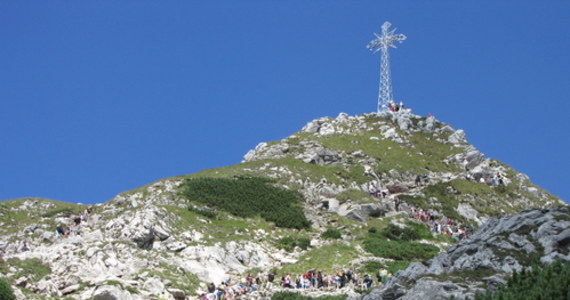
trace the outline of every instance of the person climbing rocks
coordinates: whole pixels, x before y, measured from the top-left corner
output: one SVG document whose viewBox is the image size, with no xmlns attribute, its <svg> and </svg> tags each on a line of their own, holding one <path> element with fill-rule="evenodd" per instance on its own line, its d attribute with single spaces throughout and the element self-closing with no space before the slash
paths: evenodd
<svg viewBox="0 0 570 300">
<path fill-rule="evenodd" d="M 401 201 L 399 197 L 395 197 L 394 200 L 395 211 L 396 210 L 398 212 L 400 208 Z"/>
</svg>

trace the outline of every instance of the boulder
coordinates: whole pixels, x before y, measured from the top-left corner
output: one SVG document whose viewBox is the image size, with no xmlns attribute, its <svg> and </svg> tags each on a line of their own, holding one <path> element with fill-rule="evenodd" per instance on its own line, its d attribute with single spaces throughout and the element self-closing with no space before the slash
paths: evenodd
<svg viewBox="0 0 570 300">
<path fill-rule="evenodd" d="M 179 241 L 175 241 L 166 245 L 167 249 L 171 250 L 169 251 L 179 252 L 181 251 L 187 247 L 186 244 L 183 243 Z"/>
<path fill-rule="evenodd" d="M 186 299 L 186 295 L 184 291 L 179 289 L 177 289 L 171 288 L 167 290 L 176 300 L 182 300 Z"/>
<path fill-rule="evenodd" d="M 61 289 L 61 293 L 64 295 L 67 295 L 75 292 L 81 288 L 81 285 L 79 284 L 75 284 L 67 287 L 62 290 Z"/>
<path fill-rule="evenodd" d="M 161 227 L 157 225 L 154 225 L 152 229 L 154 235 L 160 239 L 162 241 L 163 241 L 169 238 L 170 236 L 168 232 L 166 231 Z"/>
<path fill-rule="evenodd" d="M 453 144 L 462 144 L 467 143 L 464 130 L 458 129 L 460 130 L 457 130 L 448 137 L 448 142 L 452 143 Z"/>
<path fill-rule="evenodd" d="M 113 285 L 105 285 L 98 287 L 94 292 L 92 298 L 96 300 L 127 300 L 128 294 L 122 290 L 118 287 Z"/>
<path fill-rule="evenodd" d="M 165 287 L 163 283 L 162 283 L 160 279 L 153 277 L 148 279 L 143 283 L 142 288 L 147 291 L 151 293 L 151 294 L 158 295 L 163 292 Z"/>
</svg>

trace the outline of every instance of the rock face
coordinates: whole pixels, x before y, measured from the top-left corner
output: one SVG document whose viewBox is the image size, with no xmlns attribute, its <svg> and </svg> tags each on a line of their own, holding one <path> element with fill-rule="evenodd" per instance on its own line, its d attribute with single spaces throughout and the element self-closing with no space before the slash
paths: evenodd
<svg viewBox="0 0 570 300">
<path fill-rule="evenodd" d="M 549 264 L 558 259 L 570 262 L 570 209 L 566 207 L 543 210 L 528 210 L 516 215 L 490 220 L 486 223 L 470 238 L 460 242 L 448 249 L 447 253 L 443 253 L 429 261 L 427 265 L 420 263 L 413 263 L 406 270 L 400 271 L 385 285 L 372 291 L 369 295 L 362 297 L 363 300 L 382 299 L 448 299 L 452 296 L 459 300 L 469 296 L 472 300 L 475 292 L 485 287 L 491 289 L 496 288 L 497 284 L 506 282 L 506 277 L 515 270 L 520 271 L 523 266 L 528 266 L 531 261 L 537 261 L 543 264 Z"/>
</svg>

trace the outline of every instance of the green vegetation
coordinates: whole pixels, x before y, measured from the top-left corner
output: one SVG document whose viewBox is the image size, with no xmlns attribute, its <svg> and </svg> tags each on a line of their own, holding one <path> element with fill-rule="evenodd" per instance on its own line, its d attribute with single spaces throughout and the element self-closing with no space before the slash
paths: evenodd
<svg viewBox="0 0 570 300">
<path fill-rule="evenodd" d="M 374 136 L 379 137 L 377 132 L 372 131 L 370 132 L 362 132 L 355 135 L 330 135 L 316 139 L 324 146 L 328 148 L 349 152 L 362 151 L 367 155 L 377 159 L 378 165 L 376 172 L 382 173 L 392 169 L 413 174 L 425 172 L 425 170 L 440 171 L 458 171 L 458 166 L 445 164 L 443 160 L 450 155 L 459 153 L 461 150 L 450 145 L 436 142 L 431 134 L 423 133 L 399 133 L 407 138 L 414 146 L 413 148 L 398 144 L 390 140 L 371 140 L 370 137 Z"/>
<path fill-rule="evenodd" d="M 0 279 L 0 300 L 12 300 L 16 299 L 11 286 L 1 278 Z"/>
<path fill-rule="evenodd" d="M 324 239 L 340 239 L 341 237 L 341 233 L 337 229 L 331 228 L 327 228 L 327 230 L 321 234 L 321 237 Z"/>
<path fill-rule="evenodd" d="M 451 272 L 432 276 L 435 280 L 442 282 L 450 281 L 457 282 L 462 282 L 481 283 L 485 277 L 488 277 L 497 274 L 496 270 L 480 268 L 475 270 L 466 269 L 458 270 Z"/>
<path fill-rule="evenodd" d="M 198 287 L 199 287 L 200 281 L 196 275 L 190 272 L 188 272 L 183 268 L 181 268 L 175 265 L 171 265 L 161 262 L 159 264 L 151 269 L 142 269 L 139 274 L 147 272 L 150 276 L 154 276 L 162 279 L 166 279 L 172 282 L 172 287 L 185 291 L 186 294 L 193 294 Z"/>
<path fill-rule="evenodd" d="M 217 215 L 214 211 L 206 209 L 201 209 L 193 206 L 189 206 L 188 209 L 188 210 L 203 216 L 210 219 L 217 219 Z"/>
<path fill-rule="evenodd" d="M 432 245 L 424 244 L 410 241 L 421 239 L 423 235 L 427 234 L 417 226 L 401 228 L 393 224 L 389 224 L 380 231 L 373 227 L 368 229 L 368 237 L 363 240 L 364 249 L 376 256 L 381 257 L 407 261 L 414 260 L 425 260 L 430 258 L 439 253 L 439 248 Z M 430 236 L 432 235 L 427 231 Z"/>
<path fill-rule="evenodd" d="M 9 272 L 10 267 L 15 267 L 18 271 L 12 276 L 3 278 L 8 283 L 13 283 L 14 280 L 21 277 L 27 277 L 29 282 L 32 283 L 36 282 L 40 280 L 44 277 L 52 272 L 49 266 L 42 263 L 40 259 L 35 258 L 23 260 L 16 258 L 11 258 L 5 261 L 0 259 L 0 273 L 5 274 Z M 0 286 L 0 293 L 2 293 L 1 288 Z M 0 298 L 0 300 L 4 298 Z"/>
<path fill-rule="evenodd" d="M 235 241 L 237 242 L 251 239 L 250 234 L 246 234 L 255 230 L 261 229 L 267 232 L 272 231 L 280 234 L 281 229 L 276 228 L 274 223 L 267 222 L 266 220 L 258 216 L 251 218 L 238 218 L 230 215 L 230 213 L 223 211 L 216 211 L 217 218 L 207 220 L 204 216 L 188 209 L 172 205 L 165 205 L 164 208 L 171 214 L 177 216 L 176 222 L 172 223 L 173 231 L 181 233 L 190 230 L 195 230 L 204 234 L 200 241 L 212 245 L 216 242 L 223 242 Z"/>
<path fill-rule="evenodd" d="M 79 213 L 87 207 L 83 205 L 51 200 L 38 198 L 22 198 L 20 199 L 9 200 L 0 202 L 0 215 L 2 215 L 2 222 L 4 223 L 0 228 L 0 235 L 9 235 L 27 226 L 37 222 L 41 218 L 51 218 L 57 215 L 61 215 Z M 57 225 L 53 220 L 44 220 L 42 221 L 54 226 L 54 230 Z M 31 207 L 22 206 L 27 202 L 32 203 Z"/>
<path fill-rule="evenodd" d="M 293 251 L 295 247 L 299 247 L 304 250 L 307 250 L 310 244 L 310 238 L 304 237 L 298 237 L 296 238 L 292 236 L 288 236 L 281 238 L 277 243 L 276 248 L 283 249 L 289 252 Z"/>
<path fill-rule="evenodd" d="M 283 266 L 278 272 L 279 274 L 290 273 L 294 274 L 298 273 L 302 273 L 312 269 L 318 269 L 324 272 L 329 273 L 335 272 L 340 269 L 344 269 L 350 261 L 351 261 L 361 256 L 359 254 L 352 245 L 347 245 L 337 241 L 336 243 L 325 245 L 321 247 L 313 249 L 299 257 L 299 261 L 295 264 L 287 265 Z"/>
<path fill-rule="evenodd" d="M 434 256 L 439 253 L 439 248 L 431 245 L 413 242 L 401 241 L 390 241 L 374 238 L 364 239 L 364 249 L 376 256 L 398 260 L 426 260 Z"/>
<path fill-rule="evenodd" d="M 396 261 L 389 261 L 382 263 L 375 261 L 369 261 L 365 262 L 363 266 L 360 270 L 361 273 L 368 274 L 373 276 L 377 273 L 380 268 L 384 268 L 394 275 L 397 271 L 402 270 L 407 268 L 411 262 L 403 260 L 398 260 Z"/>
<path fill-rule="evenodd" d="M 183 185 L 181 195 L 192 201 L 205 204 L 220 209 L 224 210 L 234 215 L 246 218 L 258 215 L 267 220 L 273 222 L 280 227 L 301 229 L 310 227 L 310 222 L 306 219 L 300 206 L 301 201 L 301 197 L 298 193 L 280 188 L 271 185 L 269 179 L 254 177 L 239 177 L 234 179 L 218 178 L 198 178 L 186 180 Z"/>
<path fill-rule="evenodd" d="M 474 300 L 533 300 L 537 299 L 562 300 L 570 299 L 570 262 L 563 263 L 559 261 L 548 266 L 542 267 L 537 264 L 530 268 L 523 269 L 521 272 L 514 272 L 508 281 L 507 285 L 500 288 L 495 292 L 489 291 L 485 293 L 477 293 Z"/>
<path fill-rule="evenodd" d="M 445 216 L 465 223 L 467 220 L 462 216 L 457 213 L 456 209 L 466 194 L 480 202 L 473 207 L 480 212 L 493 216 L 497 216 L 501 212 L 496 209 L 496 204 L 493 209 L 484 199 L 492 199 L 500 197 L 499 193 L 488 185 L 466 180 L 455 179 L 449 182 L 439 183 L 427 186 L 422 190 L 426 197 L 414 197 L 407 195 L 401 195 L 400 198 L 410 204 L 423 209 L 435 209 L 441 211 Z M 427 200 L 433 197 L 438 199 L 437 206 Z M 454 191 L 452 194 L 450 191 Z"/>
<path fill-rule="evenodd" d="M 420 235 L 415 229 L 408 227 L 401 228 L 393 224 L 389 224 L 389 225 L 382 230 L 383 231 L 378 232 L 374 229 L 369 229 L 369 236 L 379 238 L 383 237 L 392 240 L 396 240 L 409 241 L 416 240 L 420 239 Z"/>
<path fill-rule="evenodd" d="M 299 293 L 293 292 L 289 292 L 285 291 L 283 292 L 278 292 L 272 295 L 271 300 L 309 300 L 313 299 L 326 300 L 343 300 L 347 298 L 347 295 L 329 296 L 324 296 L 316 298 L 313 298 L 308 296 L 300 295 Z"/>
<path fill-rule="evenodd" d="M 339 194 L 337 197 L 340 203 L 344 203 L 350 199 L 351 200 L 355 202 L 362 203 L 374 203 L 376 200 L 369 195 L 368 193 L 361 190 L 349 189 L 347 189 Z"/>
</svg>

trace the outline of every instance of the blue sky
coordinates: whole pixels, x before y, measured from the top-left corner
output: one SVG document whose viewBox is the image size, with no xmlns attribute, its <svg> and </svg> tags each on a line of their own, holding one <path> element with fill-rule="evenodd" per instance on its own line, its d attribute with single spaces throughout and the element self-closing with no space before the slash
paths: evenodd
<svg viewBox="0 0 570 300">
<path fill-rule="evenodd" d="M 433 114 L 440 120 L 467 132 L 467 139 L 487 156 L 504 162 L 531 177 L 532 182 L 569 201 L 568 119 L 570 88 L 570 1 L 376 1 L 4 1 L 0 2 L 0 200 L 32 196 L 71 202 L 92 203 L 106 202 L 117 194 L 163 178 L 239 163 L 245 153 L 260 142 L 283 139 L 315 118 L 346 113 L 352 115 L 376 111 L 380 55 L 372 55 L 365 47 L 386 19 L 409 38 L 391 52 L 394 95 L 419 115 Z"/>
</svg>

